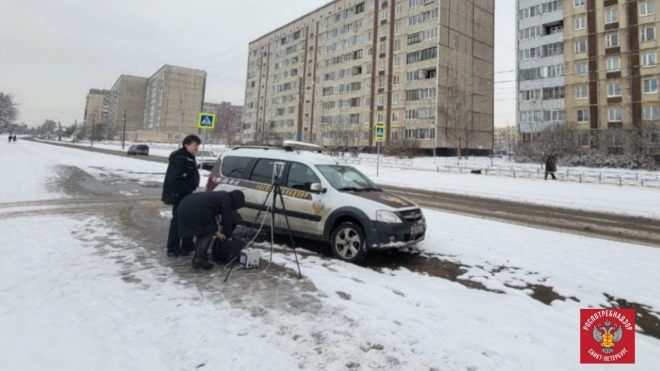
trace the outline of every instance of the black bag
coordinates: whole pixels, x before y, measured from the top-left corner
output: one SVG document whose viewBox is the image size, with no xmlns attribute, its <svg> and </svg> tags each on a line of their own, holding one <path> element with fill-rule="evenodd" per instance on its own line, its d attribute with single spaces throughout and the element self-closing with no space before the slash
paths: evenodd
<svg viewBox="0 0 660 371">
<path fill-rule="evenodd" d="M 221 242 L 216 239 L 212 247 L 212 260 L 217 261 L 228 263 L 232 261 L 233 259 L 238 257 L 245 246 L 246 245 L 244 241 L 234 238 L 230 241 Z"/>
</svg>

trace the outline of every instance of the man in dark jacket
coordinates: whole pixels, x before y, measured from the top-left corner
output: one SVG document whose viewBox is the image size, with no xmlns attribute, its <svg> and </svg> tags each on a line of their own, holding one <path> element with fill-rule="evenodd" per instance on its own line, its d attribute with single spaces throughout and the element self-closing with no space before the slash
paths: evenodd
<svg viewBox="0 0 660 371">
<path fill-rule="evenodd" d="M 192 264 L 194 268 L 212 269 L 213 264 L 208 261 L 207 252 L 215 236 L 220 242 L 231 241 L 233 232 L 234 211 L 243 207 L 245 203 L 244 193 L 238 190 L 227 193 L 226 191 L 195 193 L 184 198 L 178 208 L 179 234 L 182 239 L 196 237 L 195 252 Z M 219 230 L 216 220 L 217 215 L 221 215 L 221 230 Z"/>
<path fill-rule="evenodd" d="M 555 156 L 553 155 L 549 155 L 546 160 L 545 169 L 545 178 L 544 178 L 546 181 L 549 173 L 551 175 L 553 180 L 557 179 L 554 174 L 557 170 L 557 160 Z"/>
<path fill-rule="evenodd" d="M 189 135 L 183 141 L 183 147 L 178 150 L 173 152 L 169 157 L 169 162 L 163 186 L 162 200 L 165 204 L 173 206 L 172 211 L 172 218 L 169 230 L 167 249 L 168 256 L 188 256 L 194 249 L 192 238 L 185 239 L 180 237 L 178 229 L 179 224 L 178 219 L 178 207 L 183 198 L 191 194 L 198 188 L 200 179 L 195 156 L 198 150 L 201 141 L 199 137 L 195 135 Z"/>
</svg>

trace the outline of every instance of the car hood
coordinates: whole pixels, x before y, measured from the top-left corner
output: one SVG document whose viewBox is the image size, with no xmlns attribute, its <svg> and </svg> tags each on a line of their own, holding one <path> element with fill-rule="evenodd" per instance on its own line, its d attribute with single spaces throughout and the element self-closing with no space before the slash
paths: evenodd
<svg viewBox="0 0 660 371">
<path fill-rule="evenodd" d="M 364 191 L 362 192 L 344 192 L 347 194 L 364 199 L 383 205 L 396 210 L 403 209 L 414 208 L 419 206 L 406 199 L 384 191 Z"/>
</svg>

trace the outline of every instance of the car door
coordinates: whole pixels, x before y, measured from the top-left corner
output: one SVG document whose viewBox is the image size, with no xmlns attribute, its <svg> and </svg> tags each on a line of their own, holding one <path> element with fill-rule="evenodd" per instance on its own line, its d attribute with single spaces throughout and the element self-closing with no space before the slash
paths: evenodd
<svg viewBox="0 0 660 371">
<path fill-rule="evenodd" d="M 321 184 L 326 190 L 329 185 L 323 183 L 322 178 L 311 168 L 304 164 L 296 162 L 290 162 L 287 168 L 286 181 L 283 190 L 283 197 L 290 225 L 293 230 L 304 233 L 318 236 L 323 234 L 323 229 L 322 220 L 327 219 L 324 217 L 329 211 L 327 207 L 328 204 L 329 192 L 312 192 L 311 189 L 312 184 Z"/>
</svg>

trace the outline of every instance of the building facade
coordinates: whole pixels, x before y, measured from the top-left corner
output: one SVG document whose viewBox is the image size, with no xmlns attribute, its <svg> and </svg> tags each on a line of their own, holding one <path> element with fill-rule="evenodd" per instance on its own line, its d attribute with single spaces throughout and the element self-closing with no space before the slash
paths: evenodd
<svg viewBox="0 0 660 371">
<path fill-rule="evenodd" d="M 125 128 L 126 132 L 132 132 L 141 128 L 144 120 L 144 113 L 148 78 L 125 75 L 121 75 L 112 88 L 110 95 L 109 113 L 107 123 L 107 138 L 111 139 L 120 138 L 124 129 L 124 114 L 125 116 Z"/>
<path fill-rule="evenodd" d="M 373 131 L 376 124 L 383 124 L 386 129 L 386 144 L 408 140 L 417 142 L 421 148 L 430 149 L 434 147 L 450 152 L 459 147 L 476 152 L 487 152 L 493 148 L 493 120 L 494 0 L 441 0 L 367 1 L 336 0 L 250 43 L 249 48 L 244 121 L 241 132 L 242 142 L 270 142 L 288 139 L 300 139 L 328 146 L 375 147 Z"/>
<path fill-rule="evenodd" d="M 213 103 L 206 102 L 208 103 L 204 103 L 204 112 L 216 113 L 217 117 L 217 121 L 216 126 L 211 135 L 213 139 L 218 140 L 223 143 L 230 145 L 236 144 L 241 142 L 241 132 L 243 124 L 243 117 L 244 111 L 243 106 L 234 105 L 229 102 Z"/>
<path fill-rule="evenodd" d="M 97 123 L 107 122 L 109 116 L 110 94 L 110 90 L 94 89 L 90 89 L 86 99 L 84 118 L 82 133 L 83 136 L 91 137 L 93 127 Z"/>
<path fill-rule="evenodd" d="M 202 111 L 206 84 L 206 72 L 199 70 L 175 66 L 165 65 L 149 78 L 146 93 L 146 105 L 143 109 L 144 121 L 140 128 L 144 130 L 159 132 L 173 139 L 179 139 L 186 133 L 196 133 L 198 114 Z"/>
<path fill-rule="evenodd" d="M 533 140 L 534 134 L 558 122 L 577 132 L 576 139 L 584 147 L 617 148 L 624 146 L 624 138 L 631 138 L 630 133 L 641 133 L 640 138 L 651 138 L 649 131 L 657 130 L 657 123 L 660 119 L 660 109 L 658 53 L 660 48 L 656 31 L 660 18 L 656 11 L 660 6 L 660 0 L 572 0 L 554 1 L 518 0 L 519 99 L 518 104 L 518 127 L 524 141 Z M 553 55 L 561 49 L 556 45 L 563 45 L 560 55 Z"/>
</svg>

